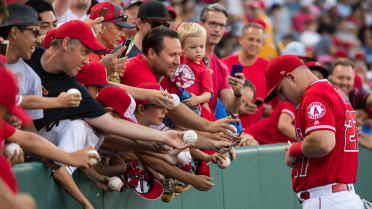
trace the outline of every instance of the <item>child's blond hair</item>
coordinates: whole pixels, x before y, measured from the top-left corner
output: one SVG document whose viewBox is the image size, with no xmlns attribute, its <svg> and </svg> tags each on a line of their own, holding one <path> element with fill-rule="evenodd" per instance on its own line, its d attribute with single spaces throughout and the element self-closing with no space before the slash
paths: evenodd
<svg viewBox="0 0 372 209">
<path fill-rule="evenodd" d="M 183 47 L 186 38 L 191 37 L 200 37 L 204 39 L 206 39 L 207 33 L 205 29 L 200 25 L 197 23 L 190 22 L 186 22 L 181 24 L 177 31 L 179 35 L 179 39 Z"/>
</svg>

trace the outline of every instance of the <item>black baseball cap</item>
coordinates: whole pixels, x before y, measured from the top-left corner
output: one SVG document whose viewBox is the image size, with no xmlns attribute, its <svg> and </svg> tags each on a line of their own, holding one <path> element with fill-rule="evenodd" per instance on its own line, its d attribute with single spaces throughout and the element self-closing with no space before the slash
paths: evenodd
<svg viewBox="0 0 372 209">
<path fill-rule="evenodd" d="M 166 6 L 162 3 L 156 0 L 150 0 L 140 5 L 138 12 L 137 18 L 155 20 L 159 20 L 174 21 L 174 19 L 172 19 L 168 18 L 168 10 Z"/>
<path fill-rule="evenodd" d="M 105 7 L 107 10 L 104 16 L 104 21 L 111 22 L 121 27 L 128 28 L 134 28 L 135 26 L 136 25 L 127 22 L 127 17 L 124 13 L 122 7 L 118 4 L 111 2 L 104 2 L 94 5 L 91 9 L 90 19 L 94 20 L 94 19 L 98 18 L 101 12 Z"/>
<path fill-rule="evenodd" d="M 0 27 L 11 26 L 18 26 L 16 25 L 25 26 L 36 26 L 40 25 L 39 16 L 36 10 L 29 6 L 19 3 L 16 2 L 8 5 L 8 9 L 10 17 L 7 19 L 3 19 L 0 25 Z"/>
</svg>

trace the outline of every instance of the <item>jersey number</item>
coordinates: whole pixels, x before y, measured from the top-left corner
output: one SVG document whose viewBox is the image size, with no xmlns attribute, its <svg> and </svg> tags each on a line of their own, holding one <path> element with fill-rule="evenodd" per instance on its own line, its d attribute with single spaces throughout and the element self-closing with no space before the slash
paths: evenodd
<svg viewBox="0 0 372 209">
<path fill-rule="evenodd" d="M 345 152 L 358 152 L 357 132 L 356 119 L 356 115 L 355 111 L 346 111 L 345 116 Z"/>
</svg>

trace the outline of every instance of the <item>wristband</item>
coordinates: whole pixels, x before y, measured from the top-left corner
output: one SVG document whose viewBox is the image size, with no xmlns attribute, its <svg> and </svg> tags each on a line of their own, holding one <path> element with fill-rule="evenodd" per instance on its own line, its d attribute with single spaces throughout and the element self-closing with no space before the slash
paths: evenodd
<svg viewBox="0 0 372 209">
<path fill-rule="evenodd" d="M 308 157 L 303 153 L 302 148 L 302 141 L 291 145 L 289 149 L 289 155 L 296 157 Z"/>
</svg>

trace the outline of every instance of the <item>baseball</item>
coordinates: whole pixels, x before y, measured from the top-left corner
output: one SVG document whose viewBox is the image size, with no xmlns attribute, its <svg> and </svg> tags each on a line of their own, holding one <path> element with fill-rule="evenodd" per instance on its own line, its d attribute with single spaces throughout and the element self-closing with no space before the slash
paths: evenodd
<svg viewBox="0 0 372 209">
<path fill-rule="evenodd" d="M 218 167 L 222 169 L 224 169 L 230 166 L 230 160 L 228 157 L 227 159 L 220 161 L 220 159 L 217 163 Z"/>
<path fill-rule="evenodd" d="M 114 191 L 120 192 L 120 190 L 123 185 L 123 184 L 122 180 L 118 177 L 114 176 L 115 177 L 112 177 L 108 184 L 109 188 Z"/>
<path fill-rule="evenodd" d="M 8 157 L 11 157 L 16 154 L 15 152 L 16 150 L 18 155 L 20 152 L 20 146 L 18 144 L 14 143 L 10 143 L 6 148 L 5 153 Z"/>
<path fill-rule="evenodd" d="M 178 163 L 183 166 L 184 166 L 188 165 L 191 161 L 192 159 L 191 155 L 189 151 L 183 151 L 181 152 L 177 155 L 177 157 Z"/>
<path fill-rule="evenodd" d="M 230 131 L 229 129 L 227 130 L 229 133 L 229 135 L 225 133 L 224 134 L 225 137 L 228 138 L 232 138 L 232 136 L 236 136 L 237 134 L 237 128 L 233 125 L 228 125 L 234 129 L 234 132 Z"/>
<path fill-rule="evenodd" d="M 196 132 L 192 130 L 189 130 L 185 132 L 183 136 L 183 140 L 188 143 L 193 144 L 195 144 L 198 138 L 197 134 Z"/>
<path fill-rule="evenodd" d="M 98 161 L 94 158 L 90 158 L 90 161 L 91 165 L 94 165 L 98 163 Z M 93 153 L 97 155 L 98 156 L 99 156 L 98 152 L 95 150 L 89 150 L 88 153 Z"/>
<path fill-rule="evenodd" d="M 67 93 L 68 94 L 81 94 L 79 90 L 75 88 L 72 88 L 68 90 Z"/>
<path fill-rule="evenodd" d="M 171 97 L 168 97 L 168 100 L 169 98 L 171 102 L 169 103 L 168 104 L 173 107 L 178 107 L 178 106 L 180 102 L 180 101 L 179 97 L 175 94 L 171 94 Z"/>
</svg>

